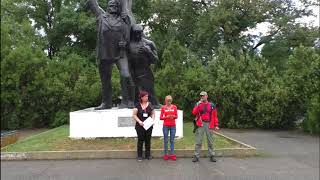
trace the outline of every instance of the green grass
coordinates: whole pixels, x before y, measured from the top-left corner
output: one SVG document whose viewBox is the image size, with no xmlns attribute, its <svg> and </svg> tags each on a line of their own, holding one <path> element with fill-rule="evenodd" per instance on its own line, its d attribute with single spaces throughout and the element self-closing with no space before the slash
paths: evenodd
<svg viewBox="0 0 320 180">
<path fill-rule="evenodd" d="M 0 151 L 5 152 L 17 152 L 40 151 L 57 151 L 80 150 L 135 150 L 137 140 L 134 138 L 100 138 L 92 140 L 72 140 L 68 138 L 69 134 L 69 126 L 65 125 L 60 127 L 35 135 L 5 147 Z M 180 139 L 175 139 L 175 149 L 194 149 L 194 135 L 192 131 L 193 125 L 190 123 L 184 123 L 184 137 Z M 238 147 L 240 145 L 234 144 L 223 137 L 215 135 L 214 145 L 216 149 L 223 148 L 227 148 Z M 152 149 L 163 149 L 163 139 L 155 137 L 156 138 L 152 138 Z M 204 144 L 203 148 L 207 148 L 205 137 L 203 144 Z"/>
</svg>

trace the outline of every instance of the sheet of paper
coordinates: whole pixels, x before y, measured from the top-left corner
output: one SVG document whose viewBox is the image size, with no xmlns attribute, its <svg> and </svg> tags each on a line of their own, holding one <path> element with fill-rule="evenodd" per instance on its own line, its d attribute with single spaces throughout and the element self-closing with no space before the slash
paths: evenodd
<svg viewBox="0 0 320 180">
<path fill-rule="evenodd" d="M 152 118 L 150 117 L 149 117 L 143 122 L 144 126 L 143 126 L 145 130 L 148 130 L 154 123 Z"/>
</svg>

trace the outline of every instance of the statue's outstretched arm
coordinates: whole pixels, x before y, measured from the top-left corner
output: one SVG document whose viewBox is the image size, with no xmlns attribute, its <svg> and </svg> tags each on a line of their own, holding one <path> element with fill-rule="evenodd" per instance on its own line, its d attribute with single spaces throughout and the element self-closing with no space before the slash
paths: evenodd
<svg viewBox="0 0 320 180">
<path fill-rule="evenodd" d="M 106 12 L 98 5 L 98 4 L 97 0 L 87 0 L 87 3 L 92 12 L 94 13 L 96 17 L 100 16 L 102 14 Z"/>
</svg>

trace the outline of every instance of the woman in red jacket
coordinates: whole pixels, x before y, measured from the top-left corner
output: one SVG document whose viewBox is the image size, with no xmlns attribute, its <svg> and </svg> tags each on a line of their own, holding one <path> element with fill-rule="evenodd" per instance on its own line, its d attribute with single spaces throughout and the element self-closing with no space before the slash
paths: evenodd
<svg viewBox="0 0 320 180">
<path fill-rule="evenodd" d="M 176 126 L 175 121 L 177 118 L 177 108 L 176 106 L 172 104 L 172 97 L 169 95 L 165 97 L 165 104 L 167 105 L 162 106 L 161 110 L 160 119 L 164 121 L 163 124 L 164 144 L 164 155 L 163 159 L 166 160 L 170 159 L 172 160 L 176 160 L 176 156 L 174 153 L 174 141 L 176 130 Z M 168 136 L 170 132 L 170 153 L 168 156 Z"/>
</svg>

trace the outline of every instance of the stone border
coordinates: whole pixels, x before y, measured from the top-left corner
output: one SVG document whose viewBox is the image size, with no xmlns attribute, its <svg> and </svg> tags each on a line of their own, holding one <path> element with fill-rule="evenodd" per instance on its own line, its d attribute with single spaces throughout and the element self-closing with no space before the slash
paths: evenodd
<svg viewBox="0 0 320 180">
<path fill-rule="evenodd" d="M 81 151 L 45 151 L 23 152 L 1 152 L 1 160 L 5 161 L 20 160 L 67 160 L 90 159 L 131 159 L 136 158 L 136 150 L 83 150 Z M 215 150 L 216 156 L 221 157 L 248 157 L 256 155 L 256 148 L 226 136 L 220 133 L 214 132 L 215 134 L 223 137 L 236 144 L 240 144 L 240 148 L 223 148 Z M 178 158 L 188 158 L 193 157 L 194 149 L 176 149 L 176 154 Z M 163 149 L 151 149 L 153 158 L 161 158 L 163 155 Z M 202 157 L 205 157 L 207 154 L 207 150 L 202 150 L 201 153 Z"/>
</svg>

